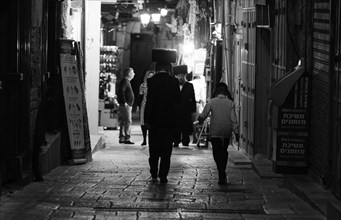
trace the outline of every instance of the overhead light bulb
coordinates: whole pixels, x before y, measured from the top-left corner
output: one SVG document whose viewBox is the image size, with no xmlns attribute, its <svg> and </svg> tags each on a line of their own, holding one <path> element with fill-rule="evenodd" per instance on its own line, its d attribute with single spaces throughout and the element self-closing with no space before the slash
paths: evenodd
<svg viewBox="0 0 341 220">
<path fill-rule="evenodd" d="M 164 8 L 163 7 L 160 11 L 161 16 L 163 17 L 167 15 L 168 11 L 168 10 Z"/>
<path fill-rule="evenodd" d="M 153 13 L 151 16 L 151 20 L 155 23 L 159 23 L 161 18 L 161 15 L 158 13 Z"/>
<path fill-rule="evenodd" d="M 143 12 L 140 16 L 141 22 L 143 26 L 147 26 L 150 20 L 150 15 L 149 14 L 144 12 L 144 14 Z"/>
</svg>

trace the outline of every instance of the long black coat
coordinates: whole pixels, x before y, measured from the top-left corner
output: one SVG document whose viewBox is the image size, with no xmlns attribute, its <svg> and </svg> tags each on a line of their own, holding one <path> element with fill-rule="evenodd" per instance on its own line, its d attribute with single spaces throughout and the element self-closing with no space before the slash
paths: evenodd
<svg viewBox="0 0 341 220">
<path fill-rule="evenodd" d="M 171 76 L 166 72 L 159 72 L 152 77 L 147 80 L 147 86 L 148 88 L 146 105 L 145 110 L 145 123 L 150 125 L 152 127 L 161 128 L 165 127 L 169 128 L 174 129 L 176 125 L 176 106 L 180 99 L 180 91 L 179 87 L 178 80 Z"/>
<path fill-rule="evenodd" d="M 196 112 L 196 102 L 195 97 L 194 88 L 192 84 L 188 82 L 185 82 L 182 89 L 180 93 L 180 101 L 177 107 L 177 129 L 178 131 L 191 132 L 193 127 L 192 124 L 192 113 Z"/>
</svg>

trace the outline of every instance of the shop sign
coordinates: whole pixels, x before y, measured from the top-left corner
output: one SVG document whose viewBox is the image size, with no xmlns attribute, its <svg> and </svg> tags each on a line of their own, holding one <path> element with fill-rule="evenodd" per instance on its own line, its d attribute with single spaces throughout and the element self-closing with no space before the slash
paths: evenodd
<svg viewBox="0 0 341 220">
<path fill-rule="evenodd" d="M 299 79 L 291 90 L 286 99 L 283 105 L 279 108 L 278 117 L 278 128 L 279 132 L 288 130 L 293 131 L 307 131 L 307 133 L 309 129 L 308 94 L 308 76 L 304 73 Z"/>
<path fill-rule="evenodd" d="M 206 57 L 206 50 L 205 48 L 201 48 L 199 49 L 195 49 L 194 52 L 194 67 L 193 74 L 196 75 L 203 75 L 204 73 Z"/>
<path fill-rule="evenodd" d="M 309 124 L 310 122 L 309 117 L 308 94 L 309 82 L 307 74 L 303 74 L 296 83 L 289 93 L 283 105 L 278 110 L 278 123 L 276 147 L 275 146 L 276 157 L 275 161 L 276 165 L 276 172 L 287 172 L 293 173 L 306 172 L 307 168 L 307 155 L 309 139 Z"/>
<path fill-rule="evenodd" d="M 63 91 L 65 106 L 68 128 L 69 137 L 73 160 L 74 163 L 81 163 L 86 162 L 86 151 L 84 141 L 84 132 L 82 100 L 82 92 L 79 75 L 77 61 L 75 51 L 73 48 L 73 41 L 69 40 L 65 40 L 61 39 L 60 42 L 60 64 L 62 79 Z"/>
<path fill-rule="evenodd" d="M 308 137 L 303 135 L 299 136 L 278 135 L 277 138 L 277 165 L 279 161 L 305 162 L 306 161 L 306 157 L 308 142 Z"/>
<path fill-rule="evenodd" d="M 308 118 L 307 109 L 302 109 L 284 108 L 280 108 L 279 111 L 279 120 L 278 124 L 280 130 L 307 130 L 308 128 Z"/>
</svg>

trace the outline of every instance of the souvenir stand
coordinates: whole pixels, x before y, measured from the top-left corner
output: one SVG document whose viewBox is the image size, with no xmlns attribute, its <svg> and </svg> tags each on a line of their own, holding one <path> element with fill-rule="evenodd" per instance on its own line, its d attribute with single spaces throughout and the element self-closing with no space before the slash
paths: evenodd
<svg viewBox="0 0 341 220">
<path fill-rule="evenodd" d="M 107 129 L 117 129 L 118 125 L 118 106 L 116 92 L 116 81 L 120 71 L 118 59 L 118 46 L 100 46 L 100 62 L 99 85 L 99 125 Z"/>
</svg>

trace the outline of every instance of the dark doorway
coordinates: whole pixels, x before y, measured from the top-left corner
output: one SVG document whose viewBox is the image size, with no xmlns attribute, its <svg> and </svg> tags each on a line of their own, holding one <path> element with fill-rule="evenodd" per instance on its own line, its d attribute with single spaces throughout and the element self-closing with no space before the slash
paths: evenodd
<svg viewBox="0 0 341 220">
<path fill-rule="evenodd" d="M 152 35 L 148 34 L 132 34 L 131 37 L 131 66 L 134 70 L 135 72 L 135 76 L 131 83 L 135 94 L 135 97 L 138 97 L 139 89 L 139 87 L 143 80 L 143 75 L 145 71 L 152 68 L 151 66 L 152 62 L 151 56 L 151 52 L 154 46 L 153 38 Z M 136 109 L 136 105 L 134 106 L 135 108 L 133 109 Z"/>
<path fill-rule="evenodd" d="M 0 132 L 0 139 L 1 183 L 9 181 L 23 180 L 23 163 L 28 153 L 29 142 L 28 137 L 28 107 L 29 93 L 27 88 L 28 70 L 28 47 L 29 47 L 27 30 L 29 25 L 29 21 L 28 17 L 30 10 L 30 2 L 16 0 L 14 1 L 8 1 L 4 2 L 1 8 L 0 19 L 1 31 L 0 57 L 1 61 L 0 66 Z"/>
</svg>

